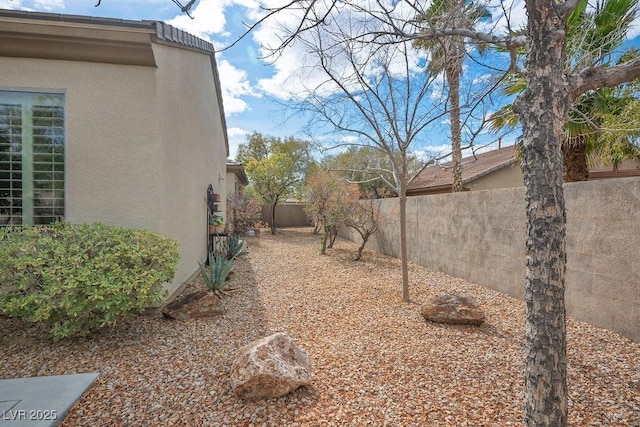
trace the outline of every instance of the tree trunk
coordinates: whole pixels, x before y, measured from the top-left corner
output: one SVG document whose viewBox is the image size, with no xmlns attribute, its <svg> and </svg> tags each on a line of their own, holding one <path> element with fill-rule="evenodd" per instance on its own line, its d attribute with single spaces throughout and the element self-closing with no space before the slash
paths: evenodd
<svg viewBox="0 0 640 427">
<path fill-rule="evenodd" d="M 327 242 L 330 231 L 330 227 L 324 225 L 324 231 L 322 235 L 321 236 L 321 243 L 320 254 L 325 256 L 327 247 Z"/>
<path fill-rule="evenodd" d="M 408 302 L 410 301 L 409 292 L 408 267 L 408 258 L 406 224 L 406 208 L 407 170 L 405 153 L 403 153 L 402 166 L 402 175 L 399 180 L 400 184 L 399 204 L 400 216 L 400 236 L 401 258 L 402 282 L 402 289 L 403 301 Z"/>
<path fill-rule="evenodd" d="M 462 175 L 461 162 L 462 158 L 461 149 L 461 135 L 460 112 L 460 95 L 459 91 L 460 85 L 460 71 L 456 63 L 458 59 L 457 57 L 460 47 L 456 45 L 460 43 L 457 39 L 452 42 L 455 58 L 450 59 L 455 62 L 448 68 L 446 74 L 450 89 L 449 93 L 450 101 L 450 109 L 452 157 L 453 171 L 452 192 L 457 192 L 462 191 Z M 460 69 L 462 65 L 460 61 Z"/>
<path fill-rule="evenodd" d="M 525 425 L 530 426 L 567 426 L 566 343 L 565 308 L 564 299 L 566 254 L 565 249 L 565 209 L 562 185 L 561 143 L 570 100 L 563 68 L 565 62 L 564 39 L 564 22 L 558 17 L 556 0 L 527 0 L 528 23 L 527 72 L 526 90 L 515 103 L 516 110 L 520 115 L 523 130 L 524 142 L 522 163 L 524 172 L 527 225 L 527 237 L 526 246 L 527 262 L 525 296 L 526 314 Z"/>
<path fill-rule="evenodd" d="M 571 141 L 565 140 L 562 146 L 563 161 L 564 169 L 564 182 L 575 182 L 588 180 L 589 173 L 586 154 L 586 148 L 587 144 L 585 135 L 578 135 Z"/>
<path fill-rule="evenodd" d="M 271 234 L 274 235 L 276 234 L 275 215 L 277 200 L 273 202 L 271 206 L 271 222 L 270 226 Z"/>
<path fill-rule="evenodd" d="M 362 257 L 363 251 L 369 238 L 371 234 L 365 232 L 365 233 L 361 235 L 362 239 L 362 242 L 357 251 L 356 258 L 355 256 L 355 261 L 359 261 Z"/>
<path fill-rule="evenodd" d="M 334 241 L 337 236 L 337 231 L 335 226 L 331 225 L 328 230 L 327 248 L 331 249 L 333 246 Z"/>
</svg>

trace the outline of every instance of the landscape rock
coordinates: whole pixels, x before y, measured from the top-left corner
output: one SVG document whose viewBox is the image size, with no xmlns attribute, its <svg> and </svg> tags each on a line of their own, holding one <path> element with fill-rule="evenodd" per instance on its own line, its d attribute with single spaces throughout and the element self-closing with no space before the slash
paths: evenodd
<svg viewBox="0 0 640 427">
<path fill-rule="evenodd" d="M 312 377 L 311 363 L 307 352 L 296 345 L 291 337 L 283 333 L 278 333 L 255 341 L 241 348 L 235 357 L 231 371 L 231 379 L 232 387 L 237 397 L 244 399 L 276 398 L 285 395 L 302 386 L 310 384 Z"/>
<path fill-rule="evenodd" d="M 197 291 L 183 296 L 168 304 L 162 310 L 162 315 L 167 318 L 178 320 L 186 320 L 194 318 L 201 318 L 217 316 L 224 313 L 221 300 L 211 292 L 203 291 Z"/>
<path fill-rule="evenodd" d="M 448 294 L 440 294 L 434 298 L 427 304 L 421 308 L 421 315 L 428 321 L 451 324 L 481 325 L 485 321 L 485 316 L 481 309 L 466 297 Z"/>
</svg>

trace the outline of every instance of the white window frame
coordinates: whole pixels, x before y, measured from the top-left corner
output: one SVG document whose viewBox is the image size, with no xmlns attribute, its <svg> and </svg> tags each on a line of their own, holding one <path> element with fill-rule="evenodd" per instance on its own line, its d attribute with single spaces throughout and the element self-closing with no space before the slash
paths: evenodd
<svg viewBox="0 0 640 427">
<path fill-rule="evenodd" d="M 59 173 L 62 173 L 62 197 L 51 197 L 52 203 L 62 203 L 62 215 L 55 215 L 55 220 L 64 221 L 67 209 L 67 121 L 66 94 L 60 91 L 39 89 L 35 90 L 16 90 L 0 88 L 0 104 L 20 104 L 22 111 L 21 128 L 21 186 L 22 195 L 21 217 L 19 222 L 14 221 L 8 224 L 0 223 L 0 225 L 33 225 L 36 221 L 35 202 L 34 186 L 36 181 L 34 175 L 34 165 L 33 110 L 33 105 L 62 107 L 62 127 L 53 127 L 62 133 L 62 171 L 56 171 L 52 162 L 52 178 L 49 182 L 53 182 L 54 188 L 52 192 L 60 190 L 57 186 Z"/>
</svg>

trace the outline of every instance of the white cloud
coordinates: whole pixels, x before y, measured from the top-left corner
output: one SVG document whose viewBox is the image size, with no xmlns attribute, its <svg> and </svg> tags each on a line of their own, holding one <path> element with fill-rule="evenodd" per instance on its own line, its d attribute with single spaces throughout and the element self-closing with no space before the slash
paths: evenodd
<svg viewBox="0 0 640 427">
<path fill-rule="evenodd" d="M 484 83 L 488 82 L 492 80 L 493 76 L 492 74 L 485 74 L 478 77 L 476 77 L 472 80 L 472 84 L 474 85 L 477 84 Z"/>
<path fill-rule="evenodd" d="M 245 96 L 258 96 L 248 80 L 248 75 L 246 71 L 237 68 L 225 59 L 219 59 L 217 64 L 222 88 L 222 93 L 225 111 L 227 115 L 240 113 L 246 111 L 249 107 L 247 103 L 240 97 Z"/>
<path fill-rule="evenodd" d="M 240 136 L 244 137 L 251 132 L 241 128 L 234 127 L 232 128 L 228 128 L 227 132 L 230 138 L 231 137 L 236 137 Z"/>
<path fill-rule="evenodd" d="M 478 28 L 482 31 L 500 35 L 506 34 L 508 26 L 514 31 L 524 28 L 527 23 L 527 15 L 524 0 L 493 0 L 488 3 L 489 9 L 493 15 L 492 22 L 481 22 Z"/>
<path fill-rule="evenodd" d="M 640 14 L 632 23 L 627 34 L 627 40 L 631 40 L 640 35 Z"/>
<path fill-rule="evenodd" d="M 26 6 L 24 5 L 22 0 L 0 0 L 0 8 L 5 9 L 17 10 L 22 9 L 26 9 Z"/>
<path fill-rule="evenodd" d="M 295 42 L 277 52 L 273 66 L 275 75 L 258 81 L 258 87 L 265 92 L 280 99 L 298 98 L 313 91 L 323 96 L 329 95 L 337 90 L 337 86 L 328 80 L 325 72 L 320 69 L 316 50 L 321 41 L 326 54 L 326 65 L 333 75 L 339 76 L 340 83 L 350 89 L 351 85 L 358 87 L 341 41 L 348 36 L 345 32 L 349 29 L 352 35 L 372 33 L 385 25 L 379 21 L 370 19 L 355 8 L 343 4 L 341 12 L 324 20 L 324 25 L 298 36 Z M 369 79 L 374 79 L 386 70 L 392 75 L 401 76 L 406 75 L 406 67 L 402 45 L 391 45 L 380 49 L 380 45 L 362 40 L 361 44 L 356 43 L 351 52 L 354 56 L 354 63 L 365 64 L 357 72 Z M 296 29 L 304 12 L 300 10 L 286 10 L 269 19 L 253 32 L 254 41 L 262 47 L 261 56 L 267 56 L 280 46 L 283 40 Z M 409 56 L 409 67 L 412 72 L 423 72 L 418 64 L 424 64 L 424 54 L 415 50 L 411 44 L 407 44 Z M 391 15 L 414 15 L 416 11 L 407 11 L 406 2 L 400 2 Z M 321 8 L 328 5 L 317 1 L 315 11 L 322 14 Z M 368 8 L 375 7 L 372 3 L 368 3 Z M 388 55 L 388 58 L 381 59 L 383 55 Z"/>
<path fill-rule="evenodd" d="M 420 161 L 425 162 L 429 161 L 435 158 L 443 156 L 449 156 L 441 161 L 446 161 L 450 157 L 451 149 L 451 144 L 440 144 L 438 145 L 430 145 L 426 146 L 422 149 L 412 151 L 411 154 L 416 156 Z"/>
<path fill-rule="evenodd" d="M 354 144 L 358 142 L 359 141 L 359 137 L 354 135 L 347 135 L 349 136 L 344 136 L 340 138 L 340 142 L 346 144 Z"/>
<path fill-rule="evenodd" d="M 234 5 L 240 5 L 249 8 L 254 8 L 258 6 L 255 0 L 200 0 L 192 11 L 190 11 L 191 18 L 185 14 L 181 13 L 177 15 L 172 19 L 167 21 L 168 24 L 175 26 L 204 39 L 209 40 L 211 35 L 215 35 L 228 36 L 226 28 L 227 21 L 225 12 Z"/>
<path fill-rule="evenodd" d="M 236 159 L 237 155 L 238 147 L 241 144 L 246 142 L 246 136 L 251 133 L 246 130 L 237 127 L 227 128 L 228 141 L 229 139 L 230 158 Z"/>
<path fill-rule="evenodd" d="M 48 11 L 64 9 L 65 5 L 63 0 L 36 0 L 34 3 L 34 8 L 37 10 L 41 10 Z"/>
<path fill-rule="evenodd" d="M 332 87 L 330 91 L 336 88 L 327 83 L 325 74 L 317 69 L 318 62 L 316 58 L 308 52 L 303 43 L 296 42 L 282 51 L 278 52 L 272 65 L 274 73 L 271 77 L 260 79 L 257 85 L 260 90 L 279 99 L 287 100 L 301 96 L 313 89 L 323 85 Z M 252 36 L 254 41 L 261 47 L 260 55 L 269 59 L 272 53 L 271 49 L 279 47 L 289 28 L 293 28 L 298 24 L 299 14 L 294 11 L 282 11 L 277 17 L 269 19 L 253 32 Z"/>
</svg>

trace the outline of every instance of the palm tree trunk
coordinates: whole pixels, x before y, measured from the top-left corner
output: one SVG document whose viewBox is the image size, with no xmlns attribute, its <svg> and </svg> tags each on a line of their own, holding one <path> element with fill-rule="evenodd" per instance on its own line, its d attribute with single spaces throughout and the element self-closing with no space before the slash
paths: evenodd
<svg viewBox="0 0 640 427">
<path fill-rule="evenodd" d="M 564 301 L 566 257 L 565 242 L 565 226 L 566 218 L 562 184 L 561 145 L 570 102 L 565 72 L 564 22 L 557 17 L 557 0 L 526 0 L 528 19 L 527 76 L 526 89 L 513 104 L 523 126 L 524 145 L 522 162 L 525 181 L 525 194 L 527 225 L 526 253 L 527 261 L 525 294 L 526 308 L 525 425 L 530 426 L 567 426 L 567 376 L 565 305 Z"/>
<path fill-rule="evenodd" d="M 449 93 L 450 99 L 450 106 L 451 136 L 453 173 L 452 188 L 452 192 L 457 192 L 462 191 L 462 175 L 461 162 L 462 158 L 461 149 L 461 135 L 460 112 L 460 95 L 459 91 L 460 85 L 460 69 L 462 65 L 462 57 L 460 57 L 460 62 L 456 62 L 458 58 L 451 58 L 455 62 L 452 66 L 447 68 L 447 79 L 450 89 Z M 453 49 L 454 55 L 458 55 L 459 46 L 454 46 L 460 43 L 455 39 Z"/>
<path fill-rule="evenodd" d="M 578 135 L 570 141 L 566 139 L 562 145 L 562 150 L 564 170 L 564 182 L 575 182 L 588 180 L 589 174 L 586 152 L 587 148 L 586 135 Z"/>
</svg>

